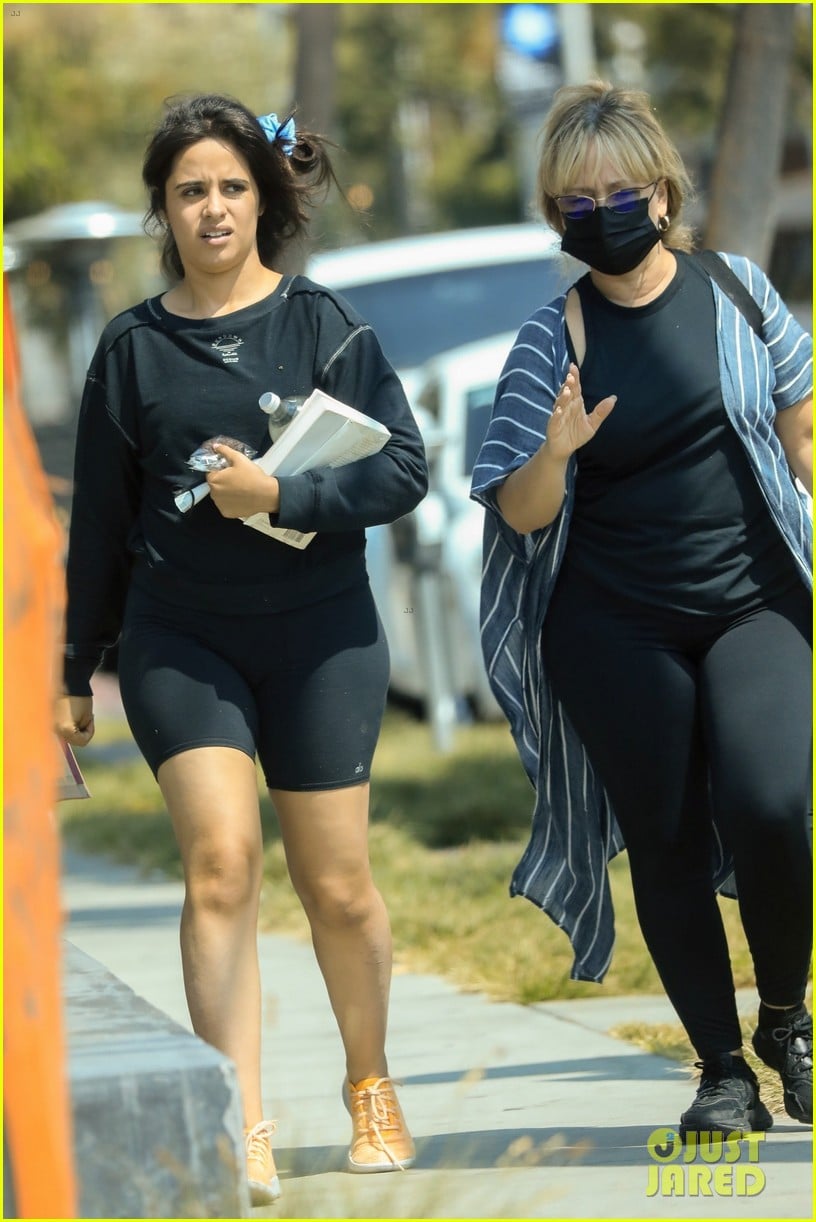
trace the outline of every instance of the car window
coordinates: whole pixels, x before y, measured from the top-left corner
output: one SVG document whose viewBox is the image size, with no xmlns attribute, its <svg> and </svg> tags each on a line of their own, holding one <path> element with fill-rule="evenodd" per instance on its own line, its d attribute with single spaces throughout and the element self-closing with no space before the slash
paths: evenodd
<svg viewBox="0 0 816 1222">
<path fill-rule="evenodd" d="M 338 290 L 373 327 L 390 362 L 398 369 L 419 365 L 442 351 L 505 331 L 517 330 L 533 312 L 563 290 L 555 262 L 538 258 L 527 261 L 449 269 L 346 287 L 339 285 Z"/>
<path fill-rule="evenodd" d="M 465 407 L 465 426 L 463 452 L 463 476 L 470 477 L 490 421 L 497 382 L 492 381 L 487 384 L 467 391 Z"/>
</svg>

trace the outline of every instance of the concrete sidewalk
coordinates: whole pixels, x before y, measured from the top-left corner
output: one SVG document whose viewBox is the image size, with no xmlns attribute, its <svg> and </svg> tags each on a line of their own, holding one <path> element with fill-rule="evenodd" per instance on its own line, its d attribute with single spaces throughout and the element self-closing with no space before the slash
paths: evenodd
<svg viewBox="0 0 816 1222">
<path fill-rule="evenodd" d="M 355 1177 L 343 1171 L 349 1122 L 340 1098 L 342 1048 L 310 945 L 264 933 L 259 940 L 264 1001 L 263 1081 L 267 1114 L 279 1122 L 275 1149 L 284 1192 L 280 1203 L 254 1216 L 373 1218 L 808 1218 L 812 1216 L 812 1131 L 781 1115 L 758 1149 L 759 1161 L 749 1167 L 745 1142 L 737 1165 L 675 1161 L 661 1184 L 646 1145 L 653 1130 L 674 1126 L 695 1091 L 683 1068 L 611 1038 L 606 1031 L 622 1020 L 674 1021 L 667 1004 L 658 998 L 603 998 L 520 1007 L 462 993 L 434 977 L 397 974 L 393 983 L 388 1057 L 418 1149 L 418 1167 L 407 1173 Z M 68 941 L 104 964 L 141 996 L 189 1029 L 182 987 L 177 931 L 182 895 L 179 883 L 137 877 L 135 871 L 67 853 L 63 862 Z M 765 1183 L 756 1195 L 737 1195 L 738 1168 L 752 1190 Z"/>
</svg>

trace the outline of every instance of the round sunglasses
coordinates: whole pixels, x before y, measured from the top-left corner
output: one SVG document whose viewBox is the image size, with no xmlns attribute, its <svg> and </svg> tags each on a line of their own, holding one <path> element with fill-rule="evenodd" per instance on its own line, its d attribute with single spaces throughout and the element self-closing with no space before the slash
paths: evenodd
<svg viewBox="0 0 816 1222">
<path fill-rule="evenodd" d="M 581 219 L 591 214 L 598 206 L 604 206 L 617 214 L 625 214 L 633 210 L 642 197 L 642 193 L 652 187 L 652 191 L 648 198 L 649 202 L 656 191 L 658 179 L 643 186 L 622 188 L 602 197 L 594 197 L 586 195 L 572 194 L 558 196 L 555 201 L 562 215 L 571 219 Z"/>
</svg>

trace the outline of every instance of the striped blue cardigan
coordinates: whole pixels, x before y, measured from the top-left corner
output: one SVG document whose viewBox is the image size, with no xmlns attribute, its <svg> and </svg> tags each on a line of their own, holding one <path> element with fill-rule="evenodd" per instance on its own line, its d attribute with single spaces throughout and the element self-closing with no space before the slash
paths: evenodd
<svg viewBox="0 0 816 1222">
<path fill-rule="evenodd" d="M 557 517 L 547 528 L 522 536 L 511 530 L 496 509 L 495 490 L 511 472 L 525 463 L 543 442 L 554 399 L 569 367 L 563 296 L 537 311 L 522 327 L 499 380 L 492 418 L 473 471 L 471 496 L 485 506 L 481 608 L 482 647 L 491 686 L 507 718 L 524 768 L 536 791 L 530 840 L 510 882 L 510 894 L 526 896 L 565 930 L 573 947 L 572 979 L 601 981 L 610 964 L 614 939 L 614 921 L 606 863 L 624 846 L 611 804 L 559 702 L 554 698 L 542 669 L 539 635 L 564 551 L 574 499 L 576 468 L 574 456 L 568 467 L 565 500 Z M 812 341 L 791 315 L 763 272 L 744 257 L 723 255 L 763 309 L 763 343 L 734 305 L 714 283 L 722 396 L 726 412 L 743 445 L 777 527 L 793 555 L 804 582 L 811 586 L 812 530 L 808 499 L 793 479 L 773 424 L 775 413 L 806 399 L 812 387 Z M 730 861 L 720 842 L 712 876 L 717 888 L 731 891 Z"/>
</svg>

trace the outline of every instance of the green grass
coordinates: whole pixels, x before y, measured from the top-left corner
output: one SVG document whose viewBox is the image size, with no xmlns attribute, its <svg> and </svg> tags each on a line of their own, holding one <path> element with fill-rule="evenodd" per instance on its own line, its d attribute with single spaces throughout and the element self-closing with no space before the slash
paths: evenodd
<svg viewBox="0 0 816 1222">
<path fill-rule="evenodd" d="M 396 969 L 441 974 L 463 989 L 483 991 L 493 998 L 528 1003 L 563 997 L 600 996 L 599 986 L 568 980 L 572 957 L 567 937 L 528 901 L 508 898 L 509 877 L 526 844 L 533 795 L 505 725 L 475 725 L 458 730 L 454 750 L 445 756 L 434 751 L 428 726 L 399 711 L 389 710 L 375 761 L 372 789 L 371 859 L 374 875 L 389 908 L 394 937 Z M 157 786 L 141 759 L 107 763 L 90 749 L 80 756 L 93 799 L 59 804 L 66 843 L 88 852 L 103 853 L 145 869 L 180 875 L 178 853 Z M 662 993 L 635 920 L 625 853 L 611 863 L 610 876 L 616 915 L 616 950 L 603 989 L 606 994 Z M 305 919 L 289 883 L 275 816 L 264 792 L 261 802 L 266 849 L 261 921 L 265 929 L 308 937 Z M 734 902 L 720 901 L 729 934 L 736 985 L 753 984 L 751 963 Z M 110 752 L 128 731 L 118 723 L 101 721 L 95 742 Z"/>
</svg>

